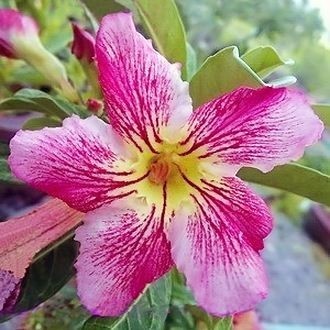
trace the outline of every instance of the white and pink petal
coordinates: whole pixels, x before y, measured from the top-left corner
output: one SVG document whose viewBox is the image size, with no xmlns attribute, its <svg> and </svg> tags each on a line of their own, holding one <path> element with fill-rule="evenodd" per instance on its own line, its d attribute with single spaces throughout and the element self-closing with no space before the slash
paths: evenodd
<svg viewBox="0 0 330 330">
<path fill-rule="evenodd" d="M 178 269 L 184 273 L 187 280 L 187 284 L 192 290 L 197 303 L 210 313 L 219 316 L 229 315 L 252 309 L 267 295 L 267 280 L 262 260 L 258 251 L 263 247 L 262 240 L 270 231 L 272 220 L 266 205 L 261 199 L 253 194 L 239 179 L 231 178 L 223 178 L 221 182 L 210 186 L 206 185 L 192 195 L 196 207 L 194 211 L 183 208 L 180 213 L 175 216 L 169 228 L 169 238 L 172 248 L 172 257 Z"/>
<path fill-rule="evenodd" d="M 135 190 L 130 185 L 139 179 L 129 169 L 125 169 L 125 160 L 122 155 L 125 155 L 125 149 L 116 133 L 112 130 L 111 126 L 94 116 L 84 119 L 74 116 L 63 120 L 63 127 L 51 128 L 45 128 L 39 131 L 19 131 L 11 141 L 10 145 L 11 153 L 9 159 L 9 164 L 12 171 L 17 177 L 35 188 L 45 192 L 52 196 L 59 198 L 75 209 L 85 212 L 94 209 L 119 197 L 133 192 Z"/>
<path fill-rule="evenodd" d="M 182 144 L 186 146 L 186 154 L 193 151 L 198 152 L 200 159 L 214 158 L 219 165 L 246 166 L 256 167 L 265 172 L 270 171 L 274 166 L 284 164 L 292 160 L 296 160 L 302 156 L 305 148 L 315 143 L 320 139 L 323 128 L 323 124 L 314 113 L 302 92 L 283 88 L 264 87 L 259 89 L 241 88 L 209 102 L 197 109 L 190 118 L 188 136 Z"/>
<path fill-rule="evenodd" d="M 145 143 L 150 149 L 154 149 L 156 143 L 161 141 L 161 129 L 168 126 L 173 130 L 184 125 L 192 111 L 191 101 L 188 91 L 188 84 L 181 80 L 178 65 L 169 63 L 164 57 L 154 50 L 150 40 L 146 40 L 141 34 L 136 31 L 131 13 L 117 13 L 103 17 L 96 39 L 96 58 L 100 74 L 100 83 L 104 94 L 107 112 L 112 125 L 125 139 L 133 141 L 139 149 Z"/>
<path fill-rule="evenodd" d="M 167 272 L 173 266 L 170 250 L 170 246 L 164 231 L 164 223 L 162 219 L 162 212 L 154 207 L 148 207 L 137 200 L 131 200 L 127 198 L 87 213 L 84 224 L 76 231 L 76 238 L 80 243 L 80 253 L 76 264 L 77 272 L 78 293 L 82 302 L 93 315 L 108 316 L 119 316 L 125 312 L 151 282 L 155 281 Z"/>
</svg>

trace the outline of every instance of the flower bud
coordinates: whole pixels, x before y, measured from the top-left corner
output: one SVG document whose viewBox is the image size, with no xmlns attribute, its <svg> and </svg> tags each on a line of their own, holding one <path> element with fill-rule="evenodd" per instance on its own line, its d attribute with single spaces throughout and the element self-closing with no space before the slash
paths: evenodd
<svg viewBox="0 0 330 330">
<path fill-rule="evenodd" d="M 51 84 L 60 89 L 67 98 L 74 102 L 79 100 L 77 93 L 68 80 L 65 69 L 61 62 L 51 53 L 46 50 L 39 39 L 37 23 L 32 18 L 12 9 L 4 8 L 0 10 L 0 55 L 10 58 L 24 60 L 42 74 Z"/>
<path fill-rule="evenodd" d="M 78 60 L 84 60 L 90 63 L 94 61 L 95 49 L 95 39 L 92 35 L 77 24 L 73 22 L 72 25 L 73 35 L 74 37 L 71 49 L 72 54 L 74 54 Z"/>
<path fill-rule="evenodd" d="M 32 18 L 22 14 L 17 11 L 12 9 L 5 8 L 0 10 L 0 55 L 11 58 L 21 58 L 21 53 L 24 53 L 24 49 L 28 42 L 32 43 L 36 41 L 39 42 L 38 31 L 38 27 L 36 23 Z"/>
<path fill-rule="evenodd" d="M 92 112 L 97 114 L 101 114 L 103 110 L 104 106 L 103 102 L 99 100 L 95 99 L 89 98 L 86 102 L 87 109 Z"/>
<path fill-rule="evenodd" d="M 98 77 L 98 73 L 94 59 L 95 53 L 95 38 L 88 32 L 76 23 L 72 22 L 73 37 L 74 37 L 71 48 L 71 51 L 79 61 L 82 67 L 91 86 L 93 91 L 96 98 L 101 98 L 102 94 L 100 89 Z"/>
</svg>

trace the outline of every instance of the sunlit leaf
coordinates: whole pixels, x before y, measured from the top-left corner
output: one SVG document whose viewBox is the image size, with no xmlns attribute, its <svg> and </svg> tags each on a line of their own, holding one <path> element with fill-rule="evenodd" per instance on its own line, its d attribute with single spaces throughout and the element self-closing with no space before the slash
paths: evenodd
<svg viewBox="0 0 330 330">
<path fill-rule="evenodd" d="M 156 1 L 152 0 L 133 0 L 136 7 L 141 18 L 142 22 L 153 41 L 158 51 L 162 54 L 172 63 L 179 62 L 182 66 L 182 76 L 186 78 L 186 64 L 187 58 L 186 39 L 184 27 L 179 13 L 174 0 L 160 0 Z"/>
<path fill-rule="evenodd" d="M 261 78 L 265 77 L 274 71 L 278 68 L 284 65 L 290 65 L 294 63 L 292 60 L 283 60 L 274 48 L 270 46 L 260 46 L 249 51 L 241 56 L 242 60 L 244 60 L 254 72 L 256 72 Z"/>
<path fill-rule="evenodd" d="M 312 106 L 314 110 L 319 117 L 326 126 L 330 126 L 330 104 L 314 104 Z"/>
<path fill-rule="evenodd" d="M 164 323 L 168 313 L 171 294 L 171 276 L 164 276 L 156 282 L 150 285 L 148 289 L 135 304 L 128 313 L 118 318 L 111 318 L 91 317 L 84 325 L 83 330 L 104 330 L 108 329 L 125 330 L 147 330 L 145 329 L 162 330 L 164 327 Z"/>
<path fill-rule="evenodd" d="M 330 176 L 324 174 L 314 169 L 297 164 L 288 164 L 286 165 L 278 166 L 268 173 L 263 173 L 256 169 L 250 168 L 244 168 L 239 171 L 238 175 L 241 179 L 266 186 L 283 190 L 305 197 L 317 202 L 330 206 Z"/>
<path fill-rule="evenodd" d="M 214 98 L 229 92 L 241 86 L 254 87 L 259 87 L 263 85 L 262 81 L 244 61 L 239 56 L 238 47 L 232 46 L 223 49 L 214 55 L 207 58 L 197 73 L 192 78 L 190 84 L 190 93 L 192 97 L 194 108 Z"/>
</svg>

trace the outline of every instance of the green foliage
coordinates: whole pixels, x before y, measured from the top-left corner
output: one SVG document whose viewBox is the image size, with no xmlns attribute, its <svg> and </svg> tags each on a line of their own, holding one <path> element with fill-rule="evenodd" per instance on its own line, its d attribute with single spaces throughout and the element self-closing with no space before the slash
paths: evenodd
<svg viewBox="0 0 330 330">
<path fill-rule="evenodd" d="M 312 106 L 315 112 L 319 117 L 321 120 L 325 125 L 330 127 L 330 104 L 315 104 Z"/>
<path fill-rule="evenodd" d="M 140 330 L 150 329 L 157 330 L 162 330 L 168 313 L 171 294 L 171 276 L 164 276 L 156 282 L 150 285 L 145 293 L 138 299 L 129 312 L 118 318 L 109 318 L 91 317 L 84 325 L 83 330 L 104 330 L 108 329 L 125 330 L 131 330 L 129 329 Z"/>
<path fill-rule="evenodd" d="M 12 97 L 0 101 L 0 111 L 6 111 L 11 110 L 15 112 L 23 112 L 30 111 L 39 112 L 49 116 L 52 116 L 59 119 L 63 119 L 73 114 L 77 114 L 84 118 L 88 113 L 82 107 L 75 105 L 71 103 L 65 99 L 58 96 L 52 96 L 46 93 L 39 90 L 31 89 L 21 89 Z M 55 124 L 54 119 L 51 123 Z"/>
<path fill-rule="evenodd" d="M 0 157 L 0 184 L 5 183 L 9 184 L 14 184 L 18 183 L 12 176 L 10 170 L 8 166 L 7 161 L 1 154 Z"/>
<path fill-rule="evenodd" d="M 238 175 L 241 179 L 269 187 L 280 189 L 305 197 L 317 202 L 330 206 L 330 176 L 313 169 L 297 164 L 289 164 L 281 166 L 275 167 L 270 173 L 263 173 L 256 169 L 252 168 L 244 168 L 239 171 Z"/>
<path fill-rule="evenodd" d="M 11 315 L 6 315 L 6 317 L 31 309 L 39 305 L 39 304 L 55 294 L 75 273 L 73 265 L 77 254 L 77 244 L 73 239 L 71 234 L 71 238 L 57 245 L 56 244 L 50 247 L 36 256 L 35 260 L 29 268 L 23 280 L 19 296 Z"/>
<path fill-rule="evenodd" d="M 152 0 L 134 0 L 137 10 L 148 33 L 152 38 L 158 51 L 166 57 L 169 61 L 173 63 L 177 62 L 182 64 L 182 76 L 186 78 L 186 67 L 187 55 L 185 31 L 179 13 L 175 4 L 174 0 L 161 0 L 156 2 Z"/>
<path fill-rule="evenodd" d="M 263 78 L 267 76 L 278 68 L 284 65 L 293 64 L 293 61 L 289 60 L 286 61 L 282 59 L 278 53 L 273 47 L 269 46 L 261 46 L 251 50 L 247 52 L 240 57 L 244 60 L 254 72 L 258 74 L 259 77 Z"/>
<path fill-rule="evenodd" d="M 236 47 L 232 46 L 224 49 L 212 56 L 208 57 L 199 70 L 192 78 L 190 84 L 190 93 L 192 97 L 194 108 L 216 97 L 231 91 L 241 86 L 259 87 L 263 85 L 262 81 L 243 60 L 239 57 L 239 53 Z"/>
</svg>

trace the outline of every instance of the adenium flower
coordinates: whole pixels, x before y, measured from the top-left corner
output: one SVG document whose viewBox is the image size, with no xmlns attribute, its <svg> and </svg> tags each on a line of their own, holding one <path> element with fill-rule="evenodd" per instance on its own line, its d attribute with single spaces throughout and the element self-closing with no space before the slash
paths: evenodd
<svg viewBox="0 0 330 330">
<path fill-rule="evenodd" d="M 8 8 L 2 8 L 0 11 L 0 56 L 4 56 L 10 58 L 24 60 L 38 71 L 52 84 L 61 90 L 66 97 L 72 101 L 76 102 L 79 98 L 76 92 L 71 85 L 68 80 L 65 69 L 61 62 L 51 53 L 45 49 L 39 38 L 39 31 L 38 26 L 34 19 L 16 10 Z"/>
<path fill-rule="evenodd" d="M 104 17 L 96 38 L 96 56 L 109 124 L 94 116 L 84 119 L 75 116 L 65 119 L 61 128 L 45 128 L 39 131 L 21 131 L 12 139 L 9 163 L 14 174 L 34 187 L 61 199 L 73 208 L 86 213 L 83 225 L 76 230 L 76 238 L 80 243 L 80 253 L 76 264 L 78 292 L 83 304 L 94 314 L 116 316 L 124 313 L 148 285 L 166 273 L 175 265 L 185 276 L 198 304 L 212 314 L 221 316 L 251 309 L 267 295 L 266 273 L 259 252 L 263 247 L 263 240 L 272 229 L 272 217 L 263 200 L 252 192 L 248 186 L 235 176 L 239 168 L 246 166 L 254 167 L 266 172 L 276 166 L 298 158 L 302 155 L 305 147 L 314 143 L 320 138 L 323 126 L 308 105 L 302 93 L 288 89 L 266 87 L 258 89 L 241 88 L 210 101 L 193 111 L 187 83 L 181 80 L 178 65 L 168 63 L 135 28 L 130 14 L 118 13 Z"/>
</svg>

